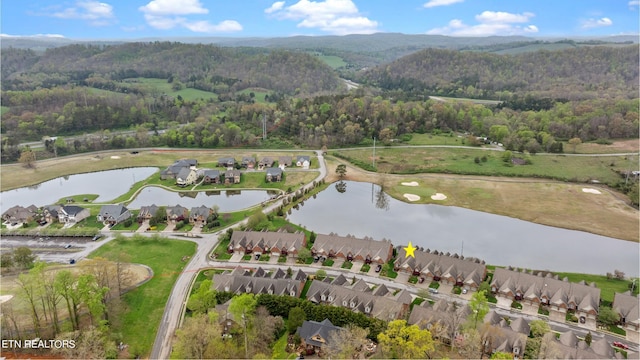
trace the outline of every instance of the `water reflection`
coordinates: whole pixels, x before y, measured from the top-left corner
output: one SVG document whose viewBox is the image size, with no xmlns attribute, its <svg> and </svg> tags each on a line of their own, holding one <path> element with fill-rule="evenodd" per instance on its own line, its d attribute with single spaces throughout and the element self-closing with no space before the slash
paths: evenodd
<svg viewBox="0 0 640 360">
<path fill-rule="evenodd" d="M 346 184 L 345 182 L 341 180 L 342 181 L 337 182 L 335 185 L 336 190 L 340 193 L 345 193 L 346 191 Z"/>
<path fill-rule="evenodd" d="M 359 237 L 370 236 L 376 239 L 389 238 L 397 245 L 404 245 L 410 241 L 415 245 L 440 251 L 455 253 L 464 252 L 464 256 L 477 257 L 495 265 L 509 265 L 534 269 L 604 274 L 618 268 L 631 276 L 638 276 L 640 264 L 639 257 L 640 244 L 582 232 L 551 227 L 502 216 L 450 206 L 410 204 L 393 199 L 384 194 L 388 201 L 388 211 L 379 211 L 376 195 L 383 190 L 375 184 L 372 192 L 370 183 L 345 182 L 350 191 L 339 193 L 335 187 L 329 187 L 298 211 L 293 211 L 289 217 L 289 221 L 303 226 L 318 233 L 352 234 Z"/>
<path fill-rule="evenodd" d="M 217 205 L 221 211 L 226 212 L 241 210 L 261 203 L 270 199 L 272 197 L 264 190 L 233 190 L 197 191 L 175 192 L 157 187 L 146 187 L 140 191 L 136 198 L 127 206 L 132 209 L 138 209 L 142 206 L 150 205 L 154 203 L 159 206 L 172 206 L 176 204 L 189 208 L 203 205 L 210 207 Z"/>
<path fill-rule="evenodd" d="M 7 209 L 16 205 L 27 206 L 32 205 L 41 206 L 53 204 L 60 199 L 73 195 L 88 194 L 96 194 L 100 196 L 94 201 L 103 202 L 109 201 L 127 192 L 134 183 L 135 179 L 143 180 L 159 170 L 154 167 L 144 167 L 113 170 L 65 176 L 54 179 L 35 185 L 18 189 L 0 192 L 0 208 Z"/>
<path fill-rule="evenodd" d="M 379 187 L 379 188 L 376 192 L 375 190 L 376 198 L 376 203 L 375 201 L 376 208 L 389 211 L 390 205 L 390 198 L 384 191 L 383 187 Z"/>
</svg>

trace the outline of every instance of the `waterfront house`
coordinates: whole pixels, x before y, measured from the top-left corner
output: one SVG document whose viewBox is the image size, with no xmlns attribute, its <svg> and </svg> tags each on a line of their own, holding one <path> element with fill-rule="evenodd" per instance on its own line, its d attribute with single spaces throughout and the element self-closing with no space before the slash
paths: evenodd
<svg viewBox="0 0 640 360">
<path fill-rule="evenodd" d="M 626 331 L 626 336 L 627 340 L 632 341 L 636 343 L 640 343 L 640 296 L 632 296 L 629 291 L 624 293 L 615 293 L 612 307 L 620 316 L 621 327 Z"/>
<path fill-rule="evenodd" d="M 217 184 L 221 182 L 220 174 L 220 170 L 205 170 L 203 173 L 203 180 L 204 184 Z"/>
<path fill-rule="evenodd" d="M 62 223 L 70 223 L 70 224 L 79 222 L 90 216 L 90 212 L 89 209 L 84 208 L 77 206 L 70 205 L 66 205 L 61 207 L 58 211 L 58 221 Z"/>
<path fill-rule="evenodd" d="M 306 246 L 306 238 L 303 232 L 290 233 L 282 231 L 275 232 L 259 231 L 234 231 L 231 237 L 228 250 L 230 252 L 248 254 L 252 253 L 263 254 L 269 254 L 283 256 L 297 256 L 298 250 Z"/>
<path fill-rule="evenodd" d="M 127 208 L 122 205 L 103 205 L 100 210 L 99 214 L 97 216 L 97 221 L 102 222 L 106 225 L 114 225 L 126 220 L 131 217 L 131 212 Z"/>
<path fill-rule="evenodd" d="M 282 176 L 283 172 L 282 169 L 278 168 L 267 168 L 266 171 L 266 182 L 279 182 L 282 180 Z"/>
<path fill-rule="evenodd" d="M 405 251 L 401 250 L 394 264 L 395 271 L 406 273 L 410 275 L 421 277 L 428 281 L 441 281 L 447 284 L 460 287 L 469 290 L 476 290 L 484 279 L 486 275 L 486 267 L 484 263 L 474 258 L 462 258 L 455 254 L 443 254 L 436 251 L 433 252 L 416 250 L 413 257 L 406 257 Z"/>
<path fill-rule="evenodd" d="M 362 238 L 357 238 L 353 236 L 340 236 L 332 234 L 327 235 L 323 234 L 318 234 L 311 250 L 313 256 L 334 257 L 344 259 L 348 261 L 362 261 L 366 263 L 372 263 L 383 264 L 392 259 L 393 253 L 393 246 L 390 241 L 386 240 L 378 241 L 368 237 Z"/>
</svg>

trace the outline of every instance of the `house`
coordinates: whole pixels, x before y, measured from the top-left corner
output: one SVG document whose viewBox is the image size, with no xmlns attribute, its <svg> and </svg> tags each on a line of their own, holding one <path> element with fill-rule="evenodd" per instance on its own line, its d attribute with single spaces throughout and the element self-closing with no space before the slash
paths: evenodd
<svg viewBox="0 0 640 360">
<path fill-rule="evenodd" d="M 296 157 L 296 166 L 301 167 L 304 169 L 308 169 L 310 165 L 310 156 L 305 156 L 301 155 Z"/>
<path fill-rule="evenodd" d="M 234 231 L 230 239 L 228 251 L 247 254 L 252 253 L 256 253 L 260 254 L 269 253 L 273 255 L 286 256 L 296 256 L 299 249 L 305 247 L 306 243 L 305 234 L 301 232 L 291 233 L 281 231 L 275 232 L 253 231 Z"/>
<path fill-rule="evenodd" d="M 206 224 L 207 219 L 212 213 L 213 215 L 213 210 L 203 205 L 199 207 L 192 207 L 190 212 L 189 221 L 189 222 L 194 224 L 197 223 Z"/>
<path fill-rule="evenodd" d="M 350 261 L 362 261 L 368 263 L 374 262 L 378 264 L 383 264 L 389 261 L 393 255 L 393 246 L 390 241 L 386 240 L 378 241 L 367 237 L 360 239 L 353 236 L 339 236 L 332 233 L 328 235 L 322 234 L 318 234 L 311 250 L 312 255 L 316 256 L 333 257 L 341 258 Z"/>
<path fill-rule="evenodd" d="M 553 332 L 546 333 L 542 341 L 547 346 L 541 347 L 539 358 L 574 359 L 624 359 L 623 355 L 614 351 L 606 337 L 597 340 L 594 338 L 590 345 L 583 340 L 578 339 L 577 335 L 572 330 L 562 333 L 557 338 Z"/>
<path fill-rule="evenodd" d="M 197 179 L 197 172 L 193 169 L 185 167 L 186 168 L 182 168 L 176 176 L 176 184 L 179 186 L 184 186 L 191 185 L 195 184 L 195 183 Z"/>
<path fill-rule="evenodd" d="M 282 169 L 278 168 L 267 168 L 266 171 L 266 182 L 279 182 L 282 180 L 282 176 L 283 172 Z"/>
<path fill-rule="evenodd" d="M 181 159 L 183 160 L 178 160 L 164 170 L 160 174 L 160 178 L 163 180 L 171 179 L 175 179 L 180 171 L 185 168 L 191 168 L 197 165 L 197 161 L 192 159 Z M 196 165 L 191 165 L 195 163 Z"/>
<path fill-rule="evenodd" d="M 177 206 L 170 206 L 166 208 L 167 220 L 168 221 L 173 221 L 175 222 L 184 220 L 189 218 L 189 212 L 187 208 L 179 205 L 175 205 Z"/>
<path fill-rule="evenodd" d="M 38 209 L 35 205 L 31 205 L 26 208 L 18 205 L 17 205 L 10 208 L 2 214 L 2 219 L 6 222 L 13 224 L 23 224 L 33 220 L 37 213 Z"/>
<path fill-rule="evenodd" d="M 61 207 L 58 211 L 58 221 L 62 223 L 70 223 L 70 224 L 79 222 L 90 216 L 90 212 L 89 209 L 84 208 L 77 206 L 67 205 Z"/>
<path fill-rule="evenodd" d="M 436 251 L 432 252 L 428 250 L 424 251 L 416 250 L 413 257 L 406 257 L 405 251 L 401 251 L 394 263 L 394 267 L 395 271 L 407 273 L 407 274 L 421 277 L 429 281 L 440 281 L 453 286 L 458 286 L 468 290 L 476 290 L 480 285 L 486 276 L 486 268 L 485 263 L 474 258 L 464 258 L 457 255 L 443 254 Z"/>
<path fill-rule="evenodd" d="M 300 338 L 302 346 L 307 350 L 307 354 L 320 353 L 327 347 L 331 347 L 331 340 L 335 335 L 336 337 L 338 332 L 344 328 L 334 326 L 327 318 L 321 322 L 311 321 L 305 320 L 301 326 L 297 328 L 296 333 Z M 332 333 L 337 334 L 332 336 Z"/>
<path fill-rule="evenodd" d="M 629 291 L 624 293 L 615 293 L 612 307 L 620 316 L 621 325 L 626 332 L 626 336 L 627 340 L 632 341 L 636 343 L 640 343 L 640 296 L 632 296 Z"/>
<path fill-rule="evenodd" d="M 58 221 L 58 212 L 61 208 L 61 206 L 59 205 L 48 205 L 43 207 L 42 211 L 44 220 L 50 223 L 56 221 Z"/>
<path fill-rule="evenodd" d="M 272 273 L 267 272 L 261 268 L 257 268 L 255 271 L 245 270 L 240 267 L 238 267 L 231 271 L 226 271 L 221 274 L 214 274 L 212 281 L 214 290 L 229 292 L 236 294 L 248 293 L 259 294 L 287 295 L 294 297 L 299 297 L 308 276 L 303 271 L 298 270 L 289 275 L 281 269 L 277 270 Z"/>
<path fill-rule="evenodd" d="M 142 206 L 140 209 L 138 216 L 138 220 L 142 221 L 143 220 L 148 220 L 154 217 L 158 211 L 159 207 L 154 204 L 153 204 L 149 206 Z"/>
<path fill-rule="evenodd" d="M 278 160 L 279 167 L 283 169 L 286 167 L 291 167 L 292 165 L 292 157 L 290 156 L 280 156 Z"/>
<path fill-rule="evenodd" d="M 223 304 L 219 304 L 215 306 L 215 310 L 218 315 L 218 320 L 223 338 L 231 338 L 233 333 L 240 329 L 241 325 L 237 322 L 232 313 L 228 310 L 231 300 L 229 300 Z"/>
<path fill-rule="evenodd" d="M 240 183 L 241 176 L 241 172 L 238 170 L 227 170 L 225 173 L 224 178 L 225 184 L 236 184 Z"/>
<path fill-rule="evenodd" d="M 318 304 L 325 304 L 344 307 L 356 312 L 360 312 L 373 317 L 386 321 L 388 321 L 405 318 L 409 310 L 409 306 L 412 301 L 410 293 L 405 290 L 397 291 L 382 285 L 372 289 L 364 280 L 360 279 L 354 283 L 341 274 L 329 282 L 314 280 L 308 290 L 306 296 L 309 301 Z"/>
<path fill-rule="evenodd" d="M 97 216 L 97 221 L 102 222 L 106 225 L 108 224 L 113 225 L 117 224 L 130 218 L 131 217 L 131 213 L 127 208 L 122 205 L 103 205 L 100 210 L 99 214 Z"/>
<path fill-rule="evenodd" d="M 442 328 L 447 330 L 442 334 L 435 334 L 439 339 L 449 343 L 458 337 L 464 322 L 472 312 L 469 306 L 461 304 L 457 302 L 451 302 L 441 299 L 432 304 L 428 301 L 424 301 L 422 304 L 414 306 L 408 320 L 408 324 L 417 325 L 422 329 L 430 330 L 437 324 Z"/>
<path fill-rule="evenodd" d="M 205 170 L 203 174 L 203 180 L 204 184 L 217 184 L 221 182 L 220 174 L 219 170 Z"/>
<path fill-rule="evenodd" d="M 484 323 L 498 330 L 496 331 L 488 331 L 481 335 L 486 354 L 490 355 L 496 352 L 510 353 L 516 359 L 523 357 L 527 339 L 530 333 L 530 329 L 528 321 L 521 317 L 513 319 L 501 316 L 493 310 L 484 317 Z"/>
<path fill-rule="evenodd" d="M 584 282 L 578 283 L 570 283 L 567 278 L 560 280 L 557 276 L 553 277 L 551 273 L 544 275 L 541 271 L 536 274 L 519 271 L 509 268 L 496 268 L 491 284 L 491 290 L 498 300 L 498 306 L 507 307 L 514 301 L 520 302 L 524 313 L 535 315 L 541 305 L 549 310 L 549 319 L 553 321 L 564 322 L 567 312 L 574 313 L 578 320 L 578 326 L 596 330 L 596 321 L 599 310 L 600 296 L 600 290 L 594 284 L 588 285 Z"/>
<path fill-rule="evenodd" d="M 254 157 L 250 156 L 243 156 L 241 162 L 241 166 L 247 169 L 254 169 L 255 167 L 256 161 Z"/>
<path fill-rule="evenodd" d="M 265 157 L 258 163 L 259 169 L 269 168 L 273 166 L 274 162 L 273 158 L 269 157 Z"/>
<path fill-rule="evenodd" d="M 218 165 L 219 167 L 232 168 L 235 166 L 235 159 L 232 157 L 224 157 L 218 159 Z"/>
</svg>

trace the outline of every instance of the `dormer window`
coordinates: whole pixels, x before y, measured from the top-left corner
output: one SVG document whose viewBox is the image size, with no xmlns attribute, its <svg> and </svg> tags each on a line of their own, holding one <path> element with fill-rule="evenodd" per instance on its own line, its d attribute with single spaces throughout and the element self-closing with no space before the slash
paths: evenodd
<svg viewBox="0 0 640 360">
<path fill-rule="evenodd" d="M 246 289 L 246 293 L 250 293 L 251 291 L 251 287 L 247 287 Z"/>
<path fill-rule="evenodd" d="M 342 305 L 346 307 L 347 306 L 347 302 L 345 299 L 342 303 Z"/>
<path fill-rule="evenodd" d="M 519 347 L 514 347 L 513 352 L 516 356 L 517 355 L 521 352 L 520 351 Z"/>
<path fill-rule="evenodd" d="M 321 299 L 322 301 L 326 301 L 326 297 L 323 293 L 323 295 L 321 295 Z"/>
<path fill-rule="evenodd" d="M 268 294 L 272 295 L 273 294 L 273 290 L 271 289 L 269 289 L 268 292 Z"/>
<path fill-rule="evenodd" d="M 334 300 L 333 296 L 329 296 L 328 301 L 330 301 L 330 302 Z"/>
<path fill-rule="evenodd" d="M 368 305 L 366 308 L 365 306 L 365 313 L 370 313 L 371 309 Z"/>
<path fill-rule="evenodd" d="M 225 292 L 229 292 L 230 291 L 230 287 L 229 286 L 225 286 Z"/>
<path fill-rule="evenodd" d="M 350 301 L 350 306 L 351 308 L 355 308 L 356 304 L 356 303 L 352 301 L 351 303 Z"/>
<path fill-rule="evenodd" d="M 295 295 L 296 297 L 296 293 L 295 290 L 291 290 L 290 292 L 290 296 L 294 297 Z"/>
</svg>

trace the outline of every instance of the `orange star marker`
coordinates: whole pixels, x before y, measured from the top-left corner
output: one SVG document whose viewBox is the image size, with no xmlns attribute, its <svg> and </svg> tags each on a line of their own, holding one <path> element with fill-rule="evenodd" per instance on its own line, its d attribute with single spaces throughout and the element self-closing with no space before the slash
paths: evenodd
<svg viewBox="0 0 640 360">
<path fill-rule="evenodd" d="M 412 246 L 411 240 L 406 248 L 405 246 L 404 249 L 406 253 L 406 257 L 412 257 L 416 258 L 415 257 L 414 251 L 418 248 Z"/>
</svg>

